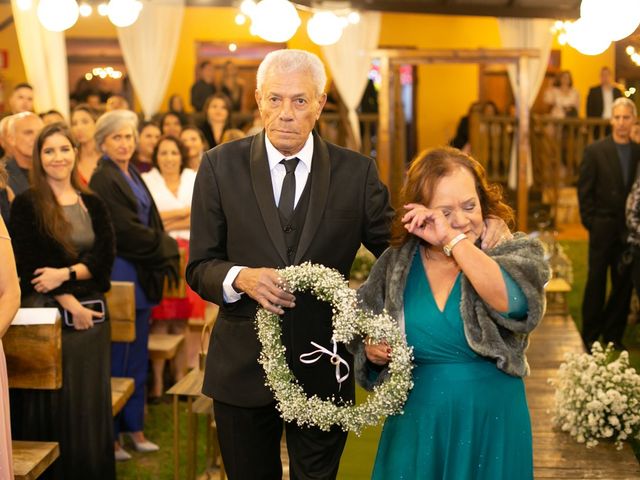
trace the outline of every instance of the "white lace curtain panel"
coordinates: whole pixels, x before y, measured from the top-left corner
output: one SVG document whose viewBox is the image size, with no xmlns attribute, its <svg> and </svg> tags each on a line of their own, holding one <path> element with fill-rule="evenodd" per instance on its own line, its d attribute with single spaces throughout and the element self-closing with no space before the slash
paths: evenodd
<svg viewBox="0 0 640 480">
<path fill-rule="evenodd" d="M 349 119 L 356 143 L 355 148 L 359 149 L 361 141 L 358 116 L 356 110 L 359 105 L 366 87 L 371 63 L 370 52 L 378 47 L 381 16 L 379 12 L 363 13 L 358 24 L 346 27 L 340 40 L 334 45 L 322 47 L 322 51 L 337 89 L 349 112 Z"/>
<path fill-rule="evenodd" d="M 525 74 L 529 82 L 529 95 L 526 100 L 529 107 L 533 105 L 543 82 L 547 67 L 552 43 L 552 36 L 551 32 L 552 20 L 540 19 L 500 18 L 498 20 L 501 39 L 503 48 L 539 49 L 541 57 L 529 59 L 528 70 Z M 509 168 L 508 185 L 511 189 L 517 189 L 517 141 L 514 141 Z M 518 102 L 520 98 L 518 81 L 515 66 L 509 64 L 508 69 L 509 80 L 516 100 L 516 110 L 520 108 Z M 533 178 L 530 154 L 527 166 L 527 188 L 533 184 Z"/>
<path fill-rule="evenodd" d="M 145 117 L 149 118 L 161 109 L 161 105 L 175 62 L 180 36 L 185 4 L 185 0 L 155 0 L 151 2 L 144 2 L 144 7 L 137 21 L 130 27 L 116 29 L 128 74 L 143 111 Z"/>
<path fill-rule="evenodd" d="M 69 114 L 69 96 L 67 59 L 64 32 L 51 32 L 45 29 L 38 20 L 35 7 L 25 10 L 18 8 L 16 0 L 11 0 L 12 11 L 20 50 L 28 82 L 33 86 L 35 107 L 36 111 L 44 111 L 55 109 L 62 113 L 66 118 Z"/>
</svg>

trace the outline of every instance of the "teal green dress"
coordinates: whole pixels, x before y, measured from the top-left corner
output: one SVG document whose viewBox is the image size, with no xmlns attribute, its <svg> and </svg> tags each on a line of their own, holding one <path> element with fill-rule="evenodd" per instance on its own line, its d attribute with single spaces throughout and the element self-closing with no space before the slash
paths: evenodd
<svg viewBox="0 0 640 480">
<path fill-rule="evenodd" d="M 465 338 L 460 310 L 461 283 L 459 274 L 443 311 L 437 307 L 419 255 L 415 255 L 404 292 L 405 326 L 408 344 L 414 348 L 415 366 L 413 372 L 414 386 L 404 407 L 404 414 L 389 417 L 385 422 L 378 449 L 372 478 L 382 480 L 404 479 L 437 480 L 522 480 L 533 479 L 531 427 L 523 380 L 504 373 L 489 359 L 480 356 L 471 350 Z M 510 301 L 508 316 L 521 319 L 526 313 L 526 299 L 517 285 L 503 270 Z"/>
</svg>

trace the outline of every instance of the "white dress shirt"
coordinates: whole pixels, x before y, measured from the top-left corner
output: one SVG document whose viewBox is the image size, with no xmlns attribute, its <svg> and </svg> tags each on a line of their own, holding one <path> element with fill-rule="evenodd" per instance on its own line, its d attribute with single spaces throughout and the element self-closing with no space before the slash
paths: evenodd
<svg viewBox="0 0 640 480">
<path fill-rule="evenodd" d="M 607 87 L 609 88 L 602 87 L 603 105 L 602 119 L 607 119 L 611 118 L 613 98 L 613 87 Z"/>
<path fill-rule="evenodd" d="M 286 172 L 285 166 L 279 162 L 296 157 L 300 160 L 295 170 L 296 188 L 294 200 L 294 209 L 297 204 L 304 190 L 311 168 L 313 153 L 313 135 L 310 133 L 303 147 L 300 151 L 293 155 L 285 157 L 273 145 L 269 140 L 267 135 L 265 135 L 265 144 L 270 171 L 275 203 L 276 207 L 279 203 L 283 183 Z M 233 303 L 239 300 L 242 296 L 242 292 L 237 292 L 233 287 L 233 283 L 241 269 L 248 267 L 240 266 L 235 266 L 230 268 L 223 282 L 223 296 L 225 303 Z"/>
</svg>

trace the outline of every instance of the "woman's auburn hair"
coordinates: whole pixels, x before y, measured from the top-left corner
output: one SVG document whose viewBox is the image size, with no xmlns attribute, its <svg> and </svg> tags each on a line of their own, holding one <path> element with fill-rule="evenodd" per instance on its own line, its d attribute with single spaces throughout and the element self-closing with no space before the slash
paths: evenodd
<svg viewBox="0 0 640 480">
<path fill-rule="evenodd" d="M 55 240 L 71 258 L 77 258 L 77 252 L 70 239 L 71 225 L 67 219 L 62 208 L 58 202 L 47 180 L 47 176 L 42 164 L 41 153 L 46 139 L 58 133 L 67 138 L 74 149 L 75 155 L 74 164 L 71 173 L 71 186 L 79 193 L 89 193 L 89 189 L 82 184 L 78 177 L 77 166 L 77 149 L 69 129 L 64 123 L 54 123 L 44 127 L 37 138 L 34 147 L 32 168 L 30 172 L 31 193 L 37 225 L 43 233 Z"/>
<path fill-rule="evenodd" d="M 430 150 L 426 150 L 417 155 L 411 163 L 407 172 L 404 184 L 400 193 L 400 202 L 401 207 L 397 209 L 392 226 L 391 246 L 399 247 L 407 242 L 412 235 L 405 229 L 402 219 L 406 212 L 402 206 L 411 203 L 415 203 L 428 206 L 433 198 L 433 193 L 437 184 L 442 178 L 451 174 L 454 170 L 461 168 L 470 172 L 474 179 L 477 193 L 480 203 L 483 218 L 491 216 L 500 218 L 512 228 L 514 219 L 513 209 L 503 202 L 502 187 L 498 184 L 492 184 L 488 182 L 486 172 L 483 166 L 477 161 L 457 148 L 449 147 L 439 147 Z"/>
</svg>

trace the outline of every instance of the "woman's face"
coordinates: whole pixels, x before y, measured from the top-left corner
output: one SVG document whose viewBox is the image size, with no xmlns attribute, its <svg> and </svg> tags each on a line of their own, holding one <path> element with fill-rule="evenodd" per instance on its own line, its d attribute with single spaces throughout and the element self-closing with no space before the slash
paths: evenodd
<svg viewBox="0 0 640 480">
<path fill-rule="evenodd" d="M 179 174 L 181 170 L 181 161 L 182 161 L 179 149 L 175 142 L 171 140 L 162 140 L 158 147 L 157 162 L 160 173 L 163 175 Z"/>
<path fill-rule="evenodd" d="M 479 198 L 477 193 L 473 175 L 466 169 L 462 167 L 457 167 L 448 175 L 441 178 L 435 187 L 429 208 L 440 210 L 448 220 L 451 227 L 461 233 L 465 233 L 473 243 L 481 236 L 484 228 L 483 217 Z"/>
<path fill-rule="evenodd" d="M 95 132 L 95 122 L 92 116 L 87 112 L 83 110 L 77 110 L 72 114 L 71 121 L 71 132 L 73 136 L 78 144 L 83 144 L 93 139 Z"/>
<path fill-rule="evenodd" d="M 173 136 L 177 138 L 179 137 L 182 130 L 182 126 L 178 117 L 174 115 L 167 115 L 164 119 L 162 125 L 162 134 L 169 136 Z"/>
<path fill-rule="evenodd" d="M 172 98 L 170 107 L 172 111 L 180 112 L 184 109 L 181 97 L 177 96 L 172 97 Z"/>
<path fill-rule="evenodd" d="M 562 73 L 560 77 L 560 85 L 564 87 L 569 87 L 571 84 L 571 79 L 568 73 L 564 72 L 566 73 Z"/>
<path fill-rule="evenodd" d="M 134 132 L 132 127 L 126 126 L 115 131 L 105 138 L 101 146 L 103 152 L 122 167 L 126 165 L 131 158 L 136 148 L 136 144 Z"/>
<path fill-rule="evenodd" d="M 45 174 L 48 180 L 61 181 L 66 181 L 70 179 L 76 157 L 76 153 L 75 149 L 68 138 L 64 135 L 60 133 L 55 133 L 46 138 L 41 148 L 40 155 L 42 166 Z"/>
<path fill-rule="evenodd" d="M 160 130 L 157 126 L 153 125 L 148 125 L 140 132 L 139 139 L 138 149 L 142 158 L 150 159 L 157 144 L 160 138 L 161 134 Z"/>
<path fill-rule="evenodd" d="M 180 137 L 181 140 L 188 149 L 188 153 L 190 158 L 197 158 L 201 156 L 204 150 L 204 146 L 200 136 L 197 132 L 191 129 L 183 131 Z"/>
<path fill-rule="evenodd" d="M 214 98 L 210 103 L 207 112 L 207 116 L 210 123 L 223 123 L 227 120 L 229 113 L 227 109 L 226 104 L 224 100 L 220 98 Z"/>
</svg>

